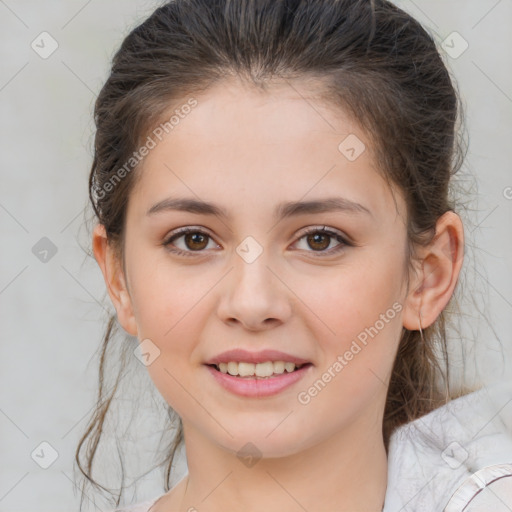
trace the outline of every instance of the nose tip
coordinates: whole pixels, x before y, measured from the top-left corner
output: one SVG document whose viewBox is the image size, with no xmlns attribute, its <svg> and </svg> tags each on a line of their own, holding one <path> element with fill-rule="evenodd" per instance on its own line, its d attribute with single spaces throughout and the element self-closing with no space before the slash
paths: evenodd
<svg viewBox="0 0 512 512">
<path fill-rule="evenodd" d="M 244 261 L 239 261 L 239 267 L 224 283 L 224 288 L 219 302 L 218 315 L 225 322 L 231 325 L 241 324 L 247 331 L 256 332 L 273 328 L 286 321 L 291 313 L 290 301 L 286 292 L 287 288 L 282 286 L 281 280 L 276 278 L 273 271 L 269 268 L 266 261 L 262 258 L 249 264 Z"/>
</svg>

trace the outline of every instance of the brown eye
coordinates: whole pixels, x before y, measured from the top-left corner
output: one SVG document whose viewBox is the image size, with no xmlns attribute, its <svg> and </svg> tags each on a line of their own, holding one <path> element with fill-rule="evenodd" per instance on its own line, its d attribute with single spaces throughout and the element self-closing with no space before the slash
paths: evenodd
<svg viewBox="0 0 512 512">
<path fill-rule="evenodd" d="M 200 232 L 192 232 L 184 235 L 184 239 L 186 246 L 192 250 L 200 250 L 205 248 L 207 244 L 207 235 Z M 205 243 L 206 240 L 206 245 Z"/>
<path fill-rule="evenodd" d="M 317 233 L 313 234 L 307 235 L 307 239 L 308 243 L 313 249 L 322 251 L 328 248 L 330 244 L 332 238 L 324 233 Z"/>
<path fill-rule="evenodd" d="M 337 232 L 325 229 L 325 225 L 323 228 L 310 228 L 303 236 L 299 238 L 299 241 L 304 239 L 307 245 L 306 252 L 319 253 L 318 256 L 321 256 L 335 254 L 341 251 L 345 248 L 352 245 L 352 244 L 348 242 Z M 327 250 L 333 239 L 338 240 L 338 246 L 331 249 Z"/>
<path fill-rule="evenodd" d="M 198 229 L 184 228 L 176 232 L 165 241 L 163 242 L 163 246 L 172 253 L 185 256 L 190 256 L 195 252 L 201 253 L 207 248 L 208 243 L 211 239 L 210 235 Z M 182 246 L 180 247 L 175 244 L 178 239 L 183 239 Z"/>
</svg>

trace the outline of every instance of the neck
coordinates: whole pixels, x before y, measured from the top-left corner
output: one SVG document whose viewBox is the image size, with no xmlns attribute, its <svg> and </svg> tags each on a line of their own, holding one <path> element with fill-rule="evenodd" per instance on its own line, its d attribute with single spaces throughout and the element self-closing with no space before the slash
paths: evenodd
<svg viewBox="0 0 512 512">
<path fill-rule="evenodd" d="M 180 511 L 224 512 L 228 510 L 279 512 L 318 512 L 327 510 L 346 511 L 363 510 L 367 512 L 382 512 L 387 487 L 387 459 L 380 427 L 371 433 L 355 424 L 320 443 L 313 444 L 307 448 L 285 457 L 273 458 L 263 458 L 244 464 L 237 455 L 216 444 L 189 425 L 184 425 L 186 454 L 189 472 L 179 497 Z"/>
</svg>

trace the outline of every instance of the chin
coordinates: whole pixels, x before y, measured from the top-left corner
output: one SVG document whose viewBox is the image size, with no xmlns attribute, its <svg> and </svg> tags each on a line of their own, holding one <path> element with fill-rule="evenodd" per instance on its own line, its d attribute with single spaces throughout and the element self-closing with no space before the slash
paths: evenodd
<svg viewBox="0 0 512 512">
<path fill-rule="evenodd" d="M 294 435 L 287 429 L 282 426 L 275 427 L 280 421 L 274 423 L 273 427 L 268 429 L 256 428 L 253 424 L 251 428 L 244 429 L 238 428 L 235 430 L 226 425 L 226 429 L 234 436 L 224 435 L 218 442 L 223 448 L 233 453 L 242 459 L 246 457 L 258 459 L 263 458 L 278 458 L 290 456 L 299 452 L 305 441 L 303 430 L 300 438 Z"/>
</svg>

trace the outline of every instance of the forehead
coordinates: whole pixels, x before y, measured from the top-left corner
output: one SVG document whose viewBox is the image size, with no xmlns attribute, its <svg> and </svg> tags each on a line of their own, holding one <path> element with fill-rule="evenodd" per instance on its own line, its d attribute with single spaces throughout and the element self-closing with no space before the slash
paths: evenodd
<svg viewBox="0 0 512 512">
<path fill-rule="evenodd" d="M 296 201 L 302 198 L 312 199 L 328 195 L 339 195 L 365 205 L 378 215 L 395 207 L 389 187 L 380 174 L 373 157 L 372 143 L 355 121 L 340 108 L 318 100 L 311 82 L 282 82 L 274 84 L 263 91 L 243 82 L 230 80 L 216 85 L 204 93 L 192 96 L 197 104 L 179 117 L 179 122 L 146 156 L 139 171 L 142 175 L 134 193 L 145 206 L 169 196 L 194 196 L 248 211 L 253 206 L 253 213 L 257 213 L 257 206 L 274 210 L 274 206 L 284 200 Z M 179 107 L 175 103 L 162 118 L 167 121 Z M 182 105 L 190 99 L 185 96 Z"/>
</svg>

